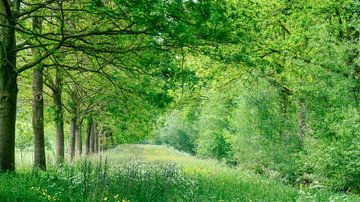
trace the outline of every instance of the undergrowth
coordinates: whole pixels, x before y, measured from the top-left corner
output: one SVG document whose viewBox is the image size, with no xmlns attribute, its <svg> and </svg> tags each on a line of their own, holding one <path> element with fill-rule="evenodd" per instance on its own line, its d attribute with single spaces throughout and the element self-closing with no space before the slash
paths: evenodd
<svg viewBox="0 0 360 202">
<path fill-rule="evenodd" d="M 119 201 L 123 202 L 132 201 L 359 201 L 358 197 L 353 195 L 337 194 L 318 189 L 307 190 L 303 189 L 299 190 L 276 181 L 238 169 L 230 168 L 216 161 L 208 159 L 198 159 L 190 155 L 160 146 L 133 146 L 123 146 L 95 157 L 78 159 L 75 164 L 53 167 L 45 172 L 40 171 L 34 172 L 28 167 L 18 169 L 17 173 L 6 173 L 0 175 L 0 201 L 24 201 L 28 202 L 35 201 Z"/>
</svg>

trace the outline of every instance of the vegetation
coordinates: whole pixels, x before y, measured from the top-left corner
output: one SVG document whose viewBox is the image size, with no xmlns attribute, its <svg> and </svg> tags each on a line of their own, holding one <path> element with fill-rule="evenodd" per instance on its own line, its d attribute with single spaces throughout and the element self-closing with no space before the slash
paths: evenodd
<svg viewBox="0 0 360 202">
<path fill-rule="evenodd" d="M 124 145 L 89 160 L 85 159 L 79 160 L 74 166 L 64 166 L 60 168 L 51 168 L 46 172 L 31 173 L 23 169 L 16 174 L 3 174 L 0 181 L 1 187 L 0 195 L 2 199 L 6 198 L 10 201 L 140 201 L 252 201 L 342 201 L 358 201 L 359 197 L 342 195 L 316 189 L 299 191 L 274 180 L 258 175 L 252 174 L 240 169 L 229 168 L 215 160 L 201 160 L 189 155 L 161 146 Z"/>
<path fill-rule="evenodd" d="M 152 0 L 0 0 L 0 178 L 3 185 L 0 189 L 0 200 L 72 200 L 87 201 L 118 200 L 152 201 L 219 200 L 232 201 L 357 200 L 360 189 L 360 3 L 356 0 L 292 0 Z M 167 145 L 190 155 L 181 154 L 155 146 L 117 147 L 121 145 L 140 143 Z M 99 160 L 88 160 L 100 156 L 107 158 Z M 21 184 L 18 190 L 11 191 L 16 184 Z M 194 165 L 185 164 L 185 159 Z"/>
</svg>

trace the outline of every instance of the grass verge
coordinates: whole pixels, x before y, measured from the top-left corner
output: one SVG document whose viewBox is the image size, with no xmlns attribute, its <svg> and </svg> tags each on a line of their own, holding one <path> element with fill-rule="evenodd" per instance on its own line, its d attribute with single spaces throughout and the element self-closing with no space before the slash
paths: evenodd
<svg viewBox="0 0 360 202">
<path fill-rule="evenodd" d="M 40 172 L 34 173 L 27 167 L 20 168 L 17 173 L 6 173 L 0 175 L 0 201 L 119 201 L 123 202 L 130 201 L 360 201 L 359 197 L 354 195 L 338 194 L 315 188 L 314 189 L 300 190 L 277 181 L 253 174 L 240 169 L 230 168 L 220 162 L 210 159 L 199 159 L 193 156 L 163 146 L 143 145 L 124 145 L 88 159 L 84 158 L 77 160 L 75 164 L 51 168 L 46 172 Z"/>
</svg>

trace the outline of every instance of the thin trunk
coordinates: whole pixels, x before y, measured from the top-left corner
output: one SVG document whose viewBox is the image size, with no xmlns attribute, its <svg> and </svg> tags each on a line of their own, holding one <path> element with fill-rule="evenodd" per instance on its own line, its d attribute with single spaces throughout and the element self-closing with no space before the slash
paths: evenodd
<svg viewBox="0 0 360 202">
<path fill-rule="evenodd" d="M 98 146 L 99 152 L 104 151 L 101 149 L 103 149 L 102 145 L 103 145 L 102 133 L 100 132 L 99 131 L 98 140 L 99 138 L 99 142 Z"/>
<path fill-rule="evenodd" d="M 46 170 L 46 157 L 45 152 L 44 129 L 44 110 L 43 87 L 43 67 L 39 66 L 39 67 L 35 68 L 33 72 L 33 103 L 32 107 L 33 113 L 32 121 L 34 136 L 34 169 L 39 169 Z M 41 21 L 38 17 L 34 17 L 32 23 L 33 31 L 37 33 L 41 33 Z M 38 57 L 40 54 L 38 49 L 34 48 L 32 51 L 34 57 Z"/>
<path fill-rule="evenodd" d="M 99 150 L 100 152 L 104 151 L 105 137 L 104 139 L 105 136 L 103 131 L 102 129 L 99 133 Z"/>
<path fill-rule="evenodd" d="M 79 122 L 76 127 L 76 135 L 75 139 L 76 137 L 75 143 L 76 141 L 76 155 L 80 157 L 82 154 L 82 121 L 79 121 Z"/>
<path fill-rule="evenodd" d="M 16 112 L 17 95 L 18 91 L 17 83 L 16 60 L 16 53 L 12 51 L 16 47 L 15 30 L 15 20 L 13 19 L 11 9 L 8 1 L 0 1 L 0 24 L 5 26 L 1 27 L 0 35 L 2 36 L 0 42 L 0 171 L 11 171 L 15 170 L 15 134 Z"/>
<path fill-rule="evenodd" d="M 91 125 L 90 138 L 90 147 L 89 151 L 90 155 L 94 153 L 95 141 L 95 131 L 96 133 L 95 128 L 95 124 L 93 121 Z"/>
<path fill-rule="evenodd" d="M 64 124 L 63 115 L 62 100 L 61 89 L 59 88 L 55 90 L 57 91 L 53 91 L 53 95 L 55 110 L 55 114 L 56 134 L 56 161 L 58 165 L 64 161 Z"/>
<path fill-rule="evenodd" d="M 87 122 L 86 137 L 85 152 L 86 155 L 89 155 L 90 153 L 90 142 L 91 136 L 92 124 L 92 120 L 90 117 Z"/>
<path fill-rule="evenodd" d="M 75 138 L 76 122 L 76 118 L 72 118 L 74 119 L 71 119 L 70 124 L 70 131 L 68 145 L 68 149 L 69 161 L 72 162 L 74 157 L 75 151 Z"/>
<path fill-rule="evenodd" d="M 90 155 L 94 153 L 95 141 L 96 126 L 94 122 L 92 122 L 91 130 L 90 135 L 90 147 L 89 151 Z"/>
<path fill-rule="evenodd" d="M 34 135 L 34 167 L 35 169 L 39 169 L 46 170 L 46 159 L 45 152 L 44 129 L 44 113 L 43 108 L 44 104 L 43 95 L 43 69 L 41 68 L 35 68 L 33 74 L 33 107 L 32 105 L 33 113 L 33 117 L 32 119 Z"/>
<path fill-rule="evenodd" d="M 20 153 L 20 162 L 22 166 L 23 164 L 23 150 L 21 150 Z"/>
<path fill-rule="evenodd" d="M 95 134 L 94 140 L 95 138 L 94 143 L 94 153 L 98 153 L 99 151 L 99 131 L 95 131 L 94 136 Z"/>
<path fill-rule="evenodd" d="M 116 145 L 115 144 L 112 131 L 110 131 L 109 134 L 111 144 L 111 148 L 112 148 Z"/>
<path fill-rule="evenodd" d="M 103 133 L 103 137 L 102 140 L 103 138 L 102 149 L 103 151 L 107 150 L 107 137 L 106 132 Z"/>
</svg>

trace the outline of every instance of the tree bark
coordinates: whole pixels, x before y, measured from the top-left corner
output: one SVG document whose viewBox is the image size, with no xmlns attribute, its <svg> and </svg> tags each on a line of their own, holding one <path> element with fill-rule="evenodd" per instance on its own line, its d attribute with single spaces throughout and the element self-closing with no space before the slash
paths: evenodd
<svg viewBox="0 0 360 202">
<path fill-rule="evenodd" d="M 86 155 L 90 155 L 90 141 L 91 137 L 92 125 L 92 120 L 90 117 L 87 122 L 86 137 L 85 152 Z"/>
<path fill-rule="evenodd" d="M 99 152 L 105 151 L 104 150 L 105 139 L 104 136 L 105 138 L 104 131 L 102 130 L 100 130 L 99 135 Z"/>
<path fill-rule="evenodd" d="M 74 157 L 75 151 L 75 138 L 76 122 L 76 118 L 72 118 L 74 119 L 71 119 L 70 124 L 70 131 L 68 145 L 68 149 L 69 161 L 72 162 Z"/>
<path fill-rule="evenodd" d="M 1 64 L 0 75 L 0 171 L 11 171 L 15 170 L 15 133 L 16 111 L 16 107 L 17 93 L 18 91 L 16 81 L 16 74 L 9 74 L 10 68 L 5 64 Z"/>
<path fill-rule="evenodd" d="M 16 47 L 15 28 L 15 20 L 13 19 L 11 9 L 8 1 L 4 0 L 0 0 L 0 24 L 5 26 L 1 27 L 0 34 L 1 38 L 0 43 L 0 171 L 11 171 L 15 170 L 15 134 L 16 112 L 17 95 L 18 91 L 17 83 L 16 60 L 16 53 L 12 50 Z"/>
<path fill-rule="evenodd" d="M 95 146 L 95 140 L 96 126 L 94 122 L 92 121 L 90 136 L 90 147 L 89 152 L 91 156 L 94 152 Z"/>
<path fill-rule="evenodd" d="M 46 159 L 45 152 L 44 129 L 44 113 L 43 108 L 44 104 L 43 95 L 43 71 L 41 67 L 39 68 L 34 69 L 33 76 L 33 107 L 32 105 L 33 113 L 33 117 L 32 119 L 34 135 L 34 167 L 35 169 L 39 169 L 46 170 Z"/>
<path fill-rule="evenodd" d="M 93 138 L 95 139 L 94 142 L 94 153 L 98 153 L 99 151 L 99 131 L 95 131 L 94 134 L 95 137 Z"/>
<path fill-rule="evenodd" d="M 109 136 L 111 144 L 111 148 L 113 148 L 115 145 L 114 136 L 113 138 L 113 133 L 111 130 L 109 133 Z"/>
<path fill-rule="evenodd" d="M 53 90 L 53 97 L 55 109 L 55 115 L 56 135 L 56 163 L 59 164 L 63 162 L 64 160 L 64 127 L 63 112 L 62 101 L 61 80 L 59 70 L 57 70 L 56 75 L 56 79 L 55 83 L 56 87 Z"/>
<path fill-rule="evenodd" d="M 80 157 L 82 154 L 82 121 L 79 121 L 76 127 L 76 135 L 75 139 L 76 137 L 75 143 L 76 141 L 76 155 Z"/>
<path fill-rule="evenodd" d="M 46 170 L 46 157 L 45 152 L 44 129 L 44 114 L 43 83 L 43 67 L 39 66 L 33 70 L 33 106 L 32 104 L 33 113 L 32 121 L 34 136 L 34 169 L 39 169 Z M 41 21 L 38 17 L 34 17 L 32 23 L 33 31 L 37 33 L 41 33 Z M 34 48 L 32 50 L 34 58 L 40 55 L 38 48 Z"/>
</svg>

